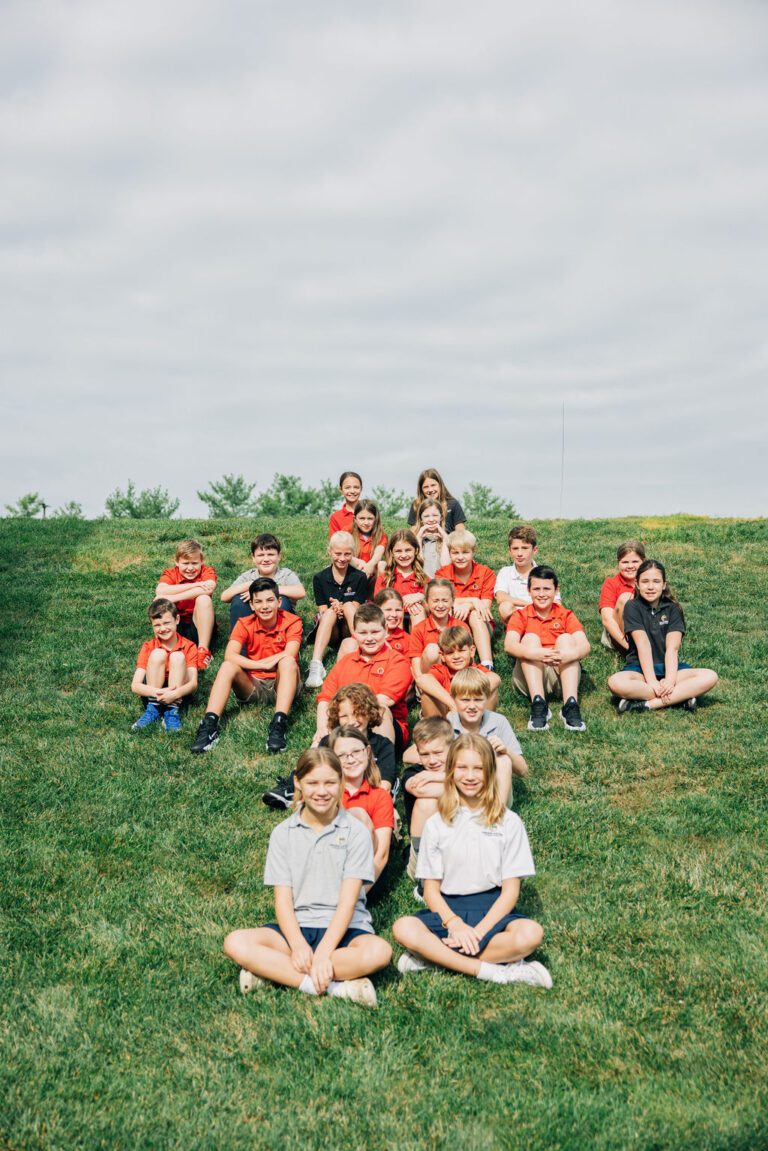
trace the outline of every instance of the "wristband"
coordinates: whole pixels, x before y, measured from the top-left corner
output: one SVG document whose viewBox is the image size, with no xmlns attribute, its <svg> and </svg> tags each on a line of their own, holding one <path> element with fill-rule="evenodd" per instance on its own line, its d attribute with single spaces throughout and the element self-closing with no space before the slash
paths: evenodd
<svg viewBox="0 0 768 1151">
<path fill-rule="evenodd" d="M 448 928 L 448 924 L 455 919 L 459 919 L 461 918 L 458 914 L 454 913 L 444 920 L 441 920 L 442 927 L 446 929 Z"/>
</svg>

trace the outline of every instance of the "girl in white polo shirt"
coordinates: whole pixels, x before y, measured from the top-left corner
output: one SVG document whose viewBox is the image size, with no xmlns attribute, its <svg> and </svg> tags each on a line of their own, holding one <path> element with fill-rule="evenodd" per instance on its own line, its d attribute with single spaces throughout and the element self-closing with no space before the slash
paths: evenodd
<svg viewBox="0 0 768 1151">
<path fill-rule="evenodd" d="M 422 832 L 416 875 L 423 883 L 427 910 L 396 920 L 392 934 L 406 950 L 397 964 L 401 974 L 443 968 L 497 983 L 523 982 L 550 989 L 553 980 L 541 962 L 523 962 L 543 941 L 542 926 L 515 911 L 521 878 L 536 874 L 525 828 L 520 818 L 502 804 L 498 790 L 494 752 L 487 738 L 474 734 L 464 734 L 451 743 L 446 763 L 446 778 L 437 813 L 429 818 Z"/>
<path fill-rule="evenodd" d="M 276 922 L 257 928 L 235 930 L 225 938 L 224 952 L 240 966 L 240 988 L 246 994 L 265 980 L 295 988 L 309 995 L 328 994 L 376 1006 L 376 991 L 367 976 L 387 965 L 392 955 L 389 943 L 375 935 L 362 887 L 374 880 L 373 851 L 370 832 L 341 807 L 342 767 L 338 757 L 327 747 L 306 750 L 299 759 L 293 775 L 299 804 L 295 812 L 271 831 L 263 882 L 274 887 Z"/>
</svg>

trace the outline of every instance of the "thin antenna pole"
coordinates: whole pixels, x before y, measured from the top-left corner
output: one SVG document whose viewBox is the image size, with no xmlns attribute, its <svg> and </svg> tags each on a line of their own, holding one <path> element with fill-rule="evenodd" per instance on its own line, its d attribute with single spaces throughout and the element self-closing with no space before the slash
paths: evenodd
<svg viewBox="0 0 768 1151">
<path fill-rule="evenodd" d="M 560 496 L 559 519 L 563 519 L 563 504 L 564 482 L 564 467 L 565 445 L 565 404 L 563 400 L 562 407 L 562 423 L 561 446 L 561 469 Z"/>
</svg>

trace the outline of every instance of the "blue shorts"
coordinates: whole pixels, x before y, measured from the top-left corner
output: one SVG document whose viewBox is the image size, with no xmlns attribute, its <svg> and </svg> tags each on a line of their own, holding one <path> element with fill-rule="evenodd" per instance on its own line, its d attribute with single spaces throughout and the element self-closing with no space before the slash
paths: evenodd
<svg viewBox="0 0 768 1151">
<path fill-rule="evenodd" d="M 442 895 L 452 912 L 458 915 L 469 926 L 474 927 L 481 921 L 501 894 L 501 887 L 487 891 L 466 895 Z M 449 936 L 449 930 L 443 926 L 439 914 L 427 910 L 418 911 L 415 917 L 421 920 L 430 931 L 443 941 Z M 484 950 L 494 936 L 505 929 L 507 925 L 515 920 L 528 918 L 515 910 L 506 915 L 485 934 L 480 941 L 480 953 Z"/>
<path fill-rule="evenodd" d="M 314 952 L 325 934 L 327 928 L 300 927 L 303 938 Z M 349 928 L 337 945 L 336 949 L 347 947 L 356 937 L 363 935 L 372 935 L 371 932 L 360 929 Z M 275 931 L 285 938 L 281 930 L 277 924 L 273 923 L 263 925 Z"/>
<path fill-rule="evenodd" d="M 637 660 L 627 660 L 622 670 L 634 672 L 642 674 L 642 668 Z M 654 673 L 658 679 L 664 678 L 666 671 L 664 663 L 653 663 Z M 691 665 L 683 661 L 678 661 L 678 670 L 689 669 Z"/>
</svg>

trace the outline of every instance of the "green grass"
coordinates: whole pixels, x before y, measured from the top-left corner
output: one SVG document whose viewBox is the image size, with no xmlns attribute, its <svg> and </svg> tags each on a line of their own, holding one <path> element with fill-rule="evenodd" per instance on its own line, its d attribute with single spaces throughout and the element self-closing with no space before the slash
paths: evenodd
<svg viewBox="0 0 768 1151">
<path fill-rule="evenodd" d="M 252 525 L 244 522 L 156 523 L 2 521 L 3 608 L 0 662 L 3 715 L 0 874 L 2 906 L 0 1147 L 17 1149 L 314 1148 L 625 1148 L 758 1149 L 768 1146 L 765 684 L 768 670 L 765 618 L 766 521 L 673 519 L 541 523 L 541 556 L 558 568 L 566 602 L 582 618 L 593 646 L 581 699 L 589 731 L 579 738 L 558 726 L 535 738 L 524 730 L 527 711 L 512 695 L 506 657 L 501 708 L 510 716 L 532 769 L 515 802 L 529 830 L 539 874 L 524 884 L 522 906 L 547 929 L 542 955 L 556 982 L 550 993 L 429 974 L 402 980 L 393 968 L 378 979 L 379 1012 L 269 988 L 241 998 L 234 968 L 220 952 L 225 933 L 271 914 L 261 877 L 269 832 L 279 817 L 260 804 L 261 791 L 289 767 L 314 730 L 308 696 L 290 730 L 291 753 L 268 761 L 263 749 L 268 717 L 262 710 L 233 711 L 216 751 L 202 758 L 187 753 L 205 697 L 196 699 L 177 743 L 154 730 L 136 738 L 128 730 L 140 707 L 128 689 L 136 652 L 148 631 L 144 612 L 149 594 L 181 535 L 197 534 L 224 585 L 246 565 Z M 721 682 L 698 713 L 616 717 L 604 685 L 615 658 L 598 646 L 597 594 L 619 540 L 639 534 L 668 567 L 687 614 L 686 659 L 718 670 Z M 323 563 L 323 522 L 275 523 L 289 562 L 306 578 Z M 374 912 L 377 929 L 387 936 L 393 919 L 414 906 L 398 868 Z M 505 559 L 505 526 L 480 530 L 480 558 L 497 568 Z"/>
</svg>

